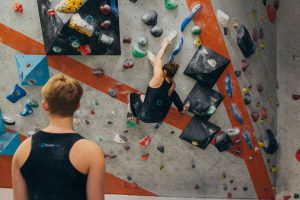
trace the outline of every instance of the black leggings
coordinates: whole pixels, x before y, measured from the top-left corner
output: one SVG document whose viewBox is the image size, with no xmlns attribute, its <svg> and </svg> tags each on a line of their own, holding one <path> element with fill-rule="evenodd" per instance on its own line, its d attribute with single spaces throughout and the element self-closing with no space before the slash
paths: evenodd
<svg viewBox="0 0 300 200">
<path fill-rule="evenodd" d="M 179 112 L 182 112 L 183 110 L 184 105 L 183 104 L 179 96 L 175 90 L 174 90 L 169 98 L 170 98 L 171 105 L 173 102 L 177 108 Z"/>
</svg>

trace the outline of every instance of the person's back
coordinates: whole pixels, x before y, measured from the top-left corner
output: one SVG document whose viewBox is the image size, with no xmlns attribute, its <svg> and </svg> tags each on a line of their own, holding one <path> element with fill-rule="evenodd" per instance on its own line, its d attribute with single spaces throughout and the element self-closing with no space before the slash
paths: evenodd
<svg viewBox="0 0 300 200">
<path fill-rule="evenodd" d="M 14 195 L 14 199 L 19 200 L 63 200 L 86 200 L 99 200 L 104 199 L 103 182 L 105 166 L 104 165 L 104 157 L 102 152 L 98 145 L 85 139 L 74 131 L 73 126 L 73 114 L 79 107 L 79 103 L 82 93 L 82 89 L 78 82 L 62 75 L 56 75 L 47 83 L 42 92 L 45 99 L 42 103 L 44 110 L 48 112 L 50 120 L 49 126 L 42 130 L 36 133 L 21 144 L 13 158 L 12 172 Z"/>
</svg>

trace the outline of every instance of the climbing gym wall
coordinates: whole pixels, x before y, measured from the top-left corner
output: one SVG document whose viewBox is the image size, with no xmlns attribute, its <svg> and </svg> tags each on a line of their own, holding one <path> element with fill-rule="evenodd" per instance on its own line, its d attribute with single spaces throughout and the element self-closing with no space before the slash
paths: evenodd
<svg viewBox="0 0 300 200">
<path fill-rule="evenodd" d="M 44 68 L 46 59 L 49 66 L 49 74 L 64 73 L 80 81 L 85 89 L 80 110 L 76 113 L 74 122 L 77 131 L 87 138 L 99 144 L 105 152 L 106 162 L 106 174 L 105 193 L 120 194 L 219 198 L 274 199 L 276 186 L 276 158 L 273 153 L 278 149 L 276 124 L 277 112 L 276 34 L 274 1 L 269 0 L 265 5 L 261 0 L 249 3 L 237 0 L 220 1 L 214 0 L 178 0 L 176 5 L 171 1 L 115 0 L 107 1 L 78 1 L 84 5 L 75 9 L 72 13 L 60 12 L 62 1 L 51 0 L 25 1 L 21 0 L 15 1 L 2 0 L 0 8 L 0 71 L 0 104 L 3 115 L 8 123 L 8 117 L 16 121 L 15 125 L 6 125 L 8 132 L 16 132 L 28 138 L 34 131 L 47 126 L 47 116 L 36 104 L 42 100 L 40 92 L 39 80 L 45 80 L 47 75 L 35 72 Z M 156 53 L 160 48 L 162 39 L 175 29 L 179 35 L 167 52 L 164 62 L 173 60 L 181 66 L 175 79 L 176 90 L 182 99 L 191 102 L 190 112 L 185 115 L 179 114 L 175 108 L 171 109 L 163 124 L 159 127 L 142 123 L 135 127 L 130 127 L 126 124 L 127 100 L 128 93 L 135 91 L 145 92 L 153 70 L 146 56 L 146 49 Z M 12 187 L 9 179 L 11 155 L 5 154 L 0 157 L 0 187 Z M 15 103 L 7 97 L 15 97 L 12 92 L 15 87 L 19 94 L 24 93 L 24 97 Z"/>
</svg>

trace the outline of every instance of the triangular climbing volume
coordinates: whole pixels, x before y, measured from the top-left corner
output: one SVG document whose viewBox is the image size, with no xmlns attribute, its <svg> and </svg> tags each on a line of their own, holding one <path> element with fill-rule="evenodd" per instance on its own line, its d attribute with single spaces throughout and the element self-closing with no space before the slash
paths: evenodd
<svg viewBox="0 0 300 200">
<path fill-rule="evenodd" d="M 119 19 L 117 7 L 118 7 L 117 0 L 59 0 L 54 1 L 46 0 L 37 0 L 45 47 L 47 55 L 121 55 L 120 40 Z"/>
<path fill-rule="evenodd" d="M 49 68 L 47 62 L 46 56 L 42 55 L 23 55 L 17 54 L 16 57 L 16 61 L 19 74 L 20 83 L 21 85 L 42 86 L 47 82 L 50 76 L 49 73 Z"/>
</svg>

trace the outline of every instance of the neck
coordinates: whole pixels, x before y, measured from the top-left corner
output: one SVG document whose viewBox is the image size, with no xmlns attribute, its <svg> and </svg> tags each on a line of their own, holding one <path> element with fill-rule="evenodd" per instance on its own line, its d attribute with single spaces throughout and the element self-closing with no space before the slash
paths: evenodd
<svg viewBox="0 0 300 200">
<path fill-rule="evenodd" d="M 73 121 L 73 117 L 64 117 L 54 116 L 52 115 L 49 117 L 50 119 L 48 126 L 42 131 L 53 133 L 74 133 Z"/>
</svg>

